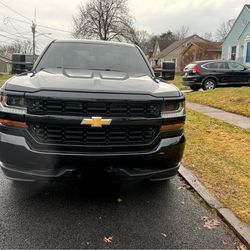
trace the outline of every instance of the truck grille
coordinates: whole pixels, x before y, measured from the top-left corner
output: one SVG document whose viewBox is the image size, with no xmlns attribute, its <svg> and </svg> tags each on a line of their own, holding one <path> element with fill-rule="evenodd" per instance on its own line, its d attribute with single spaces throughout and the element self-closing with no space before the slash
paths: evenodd
<svg viewBox="0 0 250 250">
<path fill-rule="evenodd" d="M 98 101 L 94 102 L 88 101 L 72 101 L 50 100 L 42 100 L 30 99 L 27 100 L 28 108 L 28 113 L 32 114 L 45 115 L 49 114 L 54 115 L 62 115 L 67 116 L 71 115 L 76 116 L 87 116 L 118 117 L 156 117 L 160 115 L 161 102 L 148 102 L 142 101 L 134 102 L 128 101 L 110 102 Z"/>
<path fill-rule="evenodd" d="M 66 145 L 64 144 L 77 145 L 89 146 L 114 145 L 130 145 L 135 144 L 139 145 L 148 144 L 152 142 L 159 132 L 159 126 L 114 126 L 98 128 L 84 127 L 79 125 L 37 124 L 29 124 L 29 130 L 33 136 L 39 143 L 58 144 Z"/>
</svg>

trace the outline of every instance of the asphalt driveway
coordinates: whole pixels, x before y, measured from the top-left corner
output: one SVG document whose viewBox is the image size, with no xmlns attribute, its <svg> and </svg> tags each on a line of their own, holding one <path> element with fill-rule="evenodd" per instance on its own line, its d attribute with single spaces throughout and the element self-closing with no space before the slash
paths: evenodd
<svg viewBox="0 0 250 250">
<path fill-rule="evenodd" d="M 234 249 L 237 240 L 230 230 L 222 223 L 214 229 L 205 228 L 202 217 L 206 216 L 210 218 L 214 216 L 196 196 L 186 188 L 181 179 L 177 177 L 168 184 L 153 184 L 149 185 L 141 182 L 124 183 L 119 185 L 96 179 L 89 178 L 85 184 L 63 183 L 53 183 L 41 185 L 29 185 L 22 187 L 13 184 L 4 178 L 0 171 L 0 248 L 131 248 L 135 249 L 142 248 L 152 249 L 159 248 L 197 248 L 201 249 L 208 248 L 219 248 Z"/>
</svg>

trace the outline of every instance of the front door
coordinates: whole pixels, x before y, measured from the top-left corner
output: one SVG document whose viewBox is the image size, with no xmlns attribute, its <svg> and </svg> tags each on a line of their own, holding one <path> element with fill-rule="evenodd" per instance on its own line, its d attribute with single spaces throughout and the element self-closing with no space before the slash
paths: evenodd
<svg viewBox="0 0 250 250">
<path fill-rule="evenodd" d="M 231 77 L 229 67 L 227 62 L 217 62 L 216 64 L 217 66 L 216 75 L 218 79 L 218 85 L 226 85 L 231 82 Z"/>
<path fill-rule="evenodd" d="M 246 61 L 248 63 L 250 63 L 250 42 L 247 43 L 247 48 Z"/>
<path fill-rule="evenodd" d="M 249 83 L 250 78 L 250 74 L 249 70 L 246 70 L 244 66 L 236 62 L 228 62 L 229 69 L 230 73 L 230 83 L 240 84 Z"/>
</svg>

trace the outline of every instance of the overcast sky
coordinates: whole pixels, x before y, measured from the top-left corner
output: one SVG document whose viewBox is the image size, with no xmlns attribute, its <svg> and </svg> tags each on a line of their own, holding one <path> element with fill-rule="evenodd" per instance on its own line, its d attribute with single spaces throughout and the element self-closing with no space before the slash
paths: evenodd
<svg viewBox="0 0 250 250">
<path fill-rule="evenodd" d="M 168 30 L 175 30 L 179 28 L 183 25 L 190 27 L 190 34 L 196 33 L 201 34 L 208 32 L 215 33 L 216 29 L 222 22 L 232 18 L 236 18 L 245 4 L 250 4 L 250 0 L 161 0 L 129 0 L 129 7 L 136 20 L 136 28 L 146 30 L 151 33 L 158 34 Z M 37 23 L 42 25 L 60 29 L 67 31 L 72 31 L 72 17 L 77 11 L 79 4 L 84 4 L 87 0 L 0 0 L 0 43 L 9 41 L 14 36 L 11 34 L 16 34 L 21 38 L 31 38 L 30 26 L 29 24 L 34 17 L 34 9 L 36 9 Z M 48 38 L 38 33 L 37 39 L 38 43 L 38 48 L 41 50 L 52 38 L 68 38 L 72 35 L 66 32 L 56 32 L 43 27 L 38 27 L 38 32 L 43 33 L 51 33 Z M 24 16 L 21 16 L 2 5 L 4 3 Z M 19 21 L 6 18 L 10 17 L 18 19 Z M 4 34 L 3 30 L 9 32 Z M 9 38 L 1 36 L 3 34 Z"/>
</svg>

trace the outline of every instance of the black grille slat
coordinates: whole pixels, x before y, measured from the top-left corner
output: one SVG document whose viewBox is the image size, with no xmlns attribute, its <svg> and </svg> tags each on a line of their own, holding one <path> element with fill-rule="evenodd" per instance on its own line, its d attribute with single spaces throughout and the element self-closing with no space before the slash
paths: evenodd
<svg viewBox="0 0 250 250">
<path fill-rule="evenodd" d="M 103 116 L 116 117 L 120 116 L 125 117 L 135 116 L 142 117 L 158 117 L 160 114 L 161 102 L 148 102 L 144 101 L 132 102 L 126 102 L 122 103 L 122 101 L 118 102 L 98 101 L 99 102 L 81 101 L 60 101 L 28 99 L 27 101 L 28 107 L 28 113 L 33 114 L 37 114 L 44 115 L 49 114 L 60 115 L 93 116 Z"/>
<path fill-rule="evenodd" d="M 77 126 L 63 125 L 41 124 L 29 124 L 29 129 L 31 133 L 36 139 L 38 141 L 42 143 L 53 144 L 76 144 L 85 146 L 92 145 L 98 146 L 99 145 L 121 145 L 142 144 L 151 143 L 159 132 L 159 126 L 121 126 L 123 127 L 116 126 L 97 128 L 86 127 L 81 125 Z"/>
<path fill-rule="evenodd" d="M 143 145 L 152 143 L 159 133 L 159 126 L 153 126 L 149 125 L 145 126 L 139 125 L 135 125 L 117 126 L 119 125 L 104 126 L 101 128 L 93 128 L 90 126 L 59 124 L 47 123 L 35 124 L 31 123 L 29 126 L 29 130 L 32 135 L 38 142 L 46 144 L 67 145 L 97 146 L 136 145 Z M 115 100 L 109 101 L 99 100 L 95 102 L 85 100 L 85 101 L 46 99 L 39 100 L 31 98 L 27 100 L 28 114 L 47 115 L 75 116 L 86 117 L 98 116 L 111 118 L 114 117 L 140 117 L 151 118 L 160 116 L 161 105 L 160 101 L 135 101 Z"/>
</svg>

